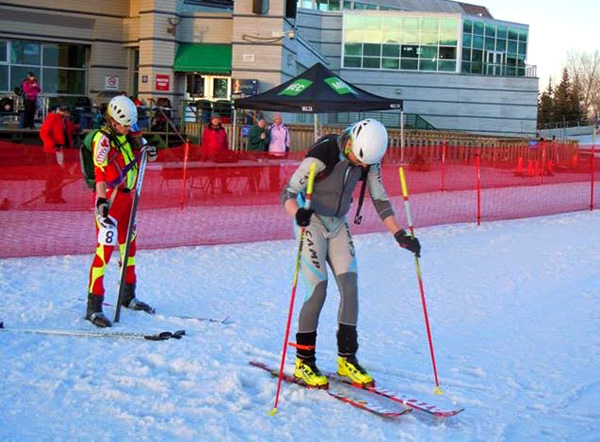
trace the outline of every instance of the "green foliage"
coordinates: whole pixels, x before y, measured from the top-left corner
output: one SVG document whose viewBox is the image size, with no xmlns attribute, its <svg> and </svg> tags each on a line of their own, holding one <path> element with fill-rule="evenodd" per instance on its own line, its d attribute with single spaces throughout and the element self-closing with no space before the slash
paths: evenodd
<svg viewBox="0 0 600 442">
<path fill-rule="evenodd" d="M 582 96 L 581 83 L 577 75 L 572 81 L 567 70 L 563 69 L 561 80 L 559 84 L 553 89 L 551 78 L 547 88 L 540 95 L 538 101 L 538 128 L 542 129 L 546 126 L 552 123 L 561 126 L 566 126 L 573 125 L 586 117 L 585 113 L 582 106 Z"/>
</svg>

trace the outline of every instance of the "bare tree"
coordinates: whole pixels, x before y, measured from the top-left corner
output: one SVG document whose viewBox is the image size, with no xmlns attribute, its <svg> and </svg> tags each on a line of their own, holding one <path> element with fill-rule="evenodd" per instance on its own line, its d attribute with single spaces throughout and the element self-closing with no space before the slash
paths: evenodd
<svg viewBox="0 0 600 442">
<path fill-rule="evenodd" d="M 593 118 L 600 115 L 600 51 L 596 50 L 592 53 L 574 51 L 569 51 L 567 57 L 566 68 L 572 78 L 578 78 L 580 87 L 582 109 L 586 112 L 589 118 Z"/>
</svg>

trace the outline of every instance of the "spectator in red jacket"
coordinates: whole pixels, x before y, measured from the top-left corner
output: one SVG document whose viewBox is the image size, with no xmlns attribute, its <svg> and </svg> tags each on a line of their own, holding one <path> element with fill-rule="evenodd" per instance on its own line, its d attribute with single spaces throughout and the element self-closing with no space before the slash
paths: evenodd
<svg viewBox="0 0 600 442">
<path fill-rule="evenodd" d="M 201 161 L 218 161 L 219 156 L 222 155 L 229 150 L 228 139 L 227 133 L 221 123 L 221 118 L 219 113 L 213 113 L 209 124 L 205 126 L 202 134 L 201 149 Z M 223 193 L 231 193 L 227 187 L 227 178 L 224 174 L 225 169 L 223 168 L 222 172 L 215 168 L 215 176 L 218 171 L 220 175 L 221 187 Z M 210 186 L 214 192 L 214 175 L 211 175 Z"/>
<path fill-rule="evenodd" d="M 41 92 L 41 89 L 37 80 L 33 72 L 29 72 L 26 78 L 22 81 L 21 85 L 24 101 L 24 105 L 25 109 L 23 119 L 23 128 L 29 128 L 34 129 L 35 115 L 37 108 L 37 100 L 38 96 Z"/>
<path fill-rule="evenodd" d="M 46 158 L 46 185 L 44 193 L 46 203 L 53 204 L 60 204 L 66 202 L 62 195 L 62 184 L 63 178 L 64 156 L 63 149 L 73 147 L 72 132 L 72 125 L 70 119 L 70 106 L 62 103 L 56 113 L 49 113 L 40 130 L 40 137 L 43 142 L 43 148 Z"/>
</svg>

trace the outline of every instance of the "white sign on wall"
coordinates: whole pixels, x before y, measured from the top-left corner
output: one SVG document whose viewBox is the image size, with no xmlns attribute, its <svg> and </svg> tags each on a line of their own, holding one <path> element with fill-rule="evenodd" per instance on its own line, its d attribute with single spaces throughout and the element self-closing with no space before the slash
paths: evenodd
<svg viewBox="0 0 600 442">
<path fill-rule="evenodd" d="M 119 77 L 117 76 L 105 76 L 105 90 L 119 90 Z"/>
</svg>

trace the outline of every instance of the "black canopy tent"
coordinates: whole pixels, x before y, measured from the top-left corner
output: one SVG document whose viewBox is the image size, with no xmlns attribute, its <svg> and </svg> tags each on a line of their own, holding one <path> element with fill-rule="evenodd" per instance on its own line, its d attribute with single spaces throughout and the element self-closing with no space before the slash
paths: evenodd
<svg viewBox="0 0 600 442">
<path fill-rule="evenodd" d="M 321 113 L 348 112 L 359 112 L 393 109 L 403 111 L 403 101 L 386 98 L 370 93 L 347 82 L 320 63 L 317 63 L 301 74 L 282 84 L 263 93 L 250 97 L 234 100 L 234 109 L 249 109 L 295 113 L 311 113 L 315 115 L 315 136 L 316 134 L 316 114 Z M 403 118 L 401 118 L 401 128 L 403 125 Z"/>
</svg>

